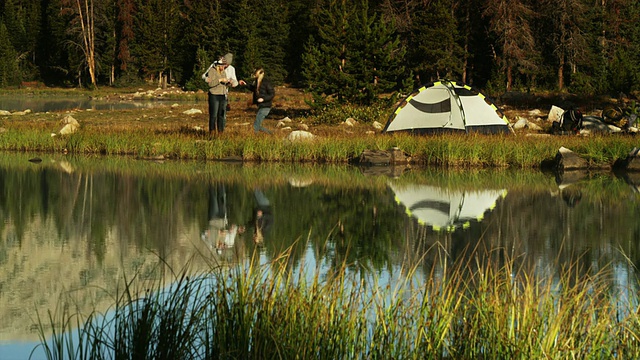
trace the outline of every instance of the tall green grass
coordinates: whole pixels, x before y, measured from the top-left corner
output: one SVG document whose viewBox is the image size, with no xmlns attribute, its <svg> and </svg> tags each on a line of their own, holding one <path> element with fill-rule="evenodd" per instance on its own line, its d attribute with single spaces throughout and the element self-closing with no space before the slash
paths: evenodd
<svg viewBox="0 0 640 360">
<path fill-rule="evenodd" d="M 249 265 L 230 269 L 212 268 L 209 273 L 189 275 L 185 269 L 168 288 L 159 283 L 139 293 L 131 284 L 118 294 L 110 318 L 91 313 L 83 322 L 78 315 L 67 312 L 41 320 L 42 347 L 50 359 L 72 358 L 77 359 L 338 359 L 530 359 L 637 358 L 640 354 L 640 329 L 636 301 L 620 304 L 613 301 L 618 298 L 609 285 L 610 269 L 593 270 L 580 268 L 577 264 L 556 264 L 557 271 L 552 276 L 538 271 L 531 263 L 511 256 L 500 248 L 489 252 L 479 252 L 465 260 L 450 263 L 442 253 L 437 265 L 428 270 L 416 267 L 402 269 L 403 280 L 386 283 L 372 274 L 352 273 L 348 263 L 327 274 L 290 268 L 287 252 L 267 265 L 259 265 L 255 260 Z M 423 281 L 416 281 L 413 275 L 420 275 Z"/>
<path fill-rule="evenodd" d="M 161 157 L 173 159 L 223 160 L 232 159 L 247 161 L 311 162 L 344 163 L 356 161 L 364 150 L 386 150 L 397 147 L 409 154 L 416 163 L 432 166 L 470 168 L 493 167 L 538 168 L 543 161 L 553 159 L 560 147 L 566 147 L 587 159 L 594 166 L 606 166 L 626 157 L 637 144 L 635 137 L 626 135 L 579 137 L 562 136 L 534 137 L 507 135 L 490 136 L 469 134 L 453 134 L 433 136 L 413 136 L 405 134 L 388 135 L 382 134 L 350 134 L 338 131 L 332 135 L 319 136 L 313 141 L 290 141 L 286 139 L 287 132 L 277 132 L 272 136 L 262 136 L 251 133 L 231 132 L 222 136 L 210 137 L 205 131 L 184 127 L 172 130 L 152 130 L 144 125 L 116 126 L 112 124 L 100 125 L 89 120 L 77 134 L 51 137 L 51 129 L 58 129 L 60 124 L 52 120 L 44 119 L 35 116 L 22 122 L 13 120 L 8 130 L 0 135 L 0 151 L 12 151 L 80 154 L 133 155 L 143 157 Z"/>
</svg>

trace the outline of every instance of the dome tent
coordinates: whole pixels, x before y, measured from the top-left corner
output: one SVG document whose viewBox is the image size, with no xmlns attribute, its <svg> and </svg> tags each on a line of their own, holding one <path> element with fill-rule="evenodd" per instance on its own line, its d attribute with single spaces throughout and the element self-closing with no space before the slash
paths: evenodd
<svg viewBox="0 0 640 360">
<path fill-rule="evenodd" d="M 446 80 L 442 80 L 422 87 L 402 101 L 391 115 L 382 133 L 400 132 L 402 131 L 420 134 L 427 133 L 452 132 L 506 133 L 510 131 L 509 122 L 499 109 L 487 100 L 485 96 L 466 85 Z"/>
</svg>

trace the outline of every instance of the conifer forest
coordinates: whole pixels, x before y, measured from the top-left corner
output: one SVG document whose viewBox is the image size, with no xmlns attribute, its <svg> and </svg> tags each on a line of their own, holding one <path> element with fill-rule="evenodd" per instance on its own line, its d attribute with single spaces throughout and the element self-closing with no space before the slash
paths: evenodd
<svg viewBox="0 0 640 360">
<path fill-rule="evenodd" d="M 248 78 L 255 68 L 262 67 L 273 81 L 306 88 L 313 92 L 345 101 L 367 103 L 382 93 L 411 90 L 419 85 L 443 78 L 463 82 L 490 92 L 521 91 L 560 91 L 578 94 L 629 94 L 640 89 L 640 2 L 634 0 L 232 0 L 0 0 L 0 88 L 16 88 L 25 83 L 37 83 L 49 86 L 96 88 L 103 86 L 123 87 L 152 82 L 194 90 L 205 86 L 200 76 L 215 59 L 231 51 L 239 78 Z"/>
</svg>

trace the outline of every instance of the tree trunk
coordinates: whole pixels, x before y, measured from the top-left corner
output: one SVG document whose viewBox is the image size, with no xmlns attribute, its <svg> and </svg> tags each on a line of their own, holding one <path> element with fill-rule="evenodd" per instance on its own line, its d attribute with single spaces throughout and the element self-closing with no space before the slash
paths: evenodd
<svg viewBox="0 0 640 360">
<path fill-rule="evenodd" d="M 561 55 L 560 58 L 560 62 L 558 68 L 558 90 L 563 90 L 564 86 L 564 78 L 563 80 L 564 74 L 564 66 L 565 64 L 564 55 Z"/>
<path fill-rule="evenodd" d="M 83 49 L 90 76 L 91 83 L 94 88 L 97 88 L 95 54 L 95 40 L 94 17 L 94 9 L 92 0 L 84 0 L 84 10 L 80 0 L 76 0 L 77 9 L 80 20 L 83 42 Z"/>
</svg>

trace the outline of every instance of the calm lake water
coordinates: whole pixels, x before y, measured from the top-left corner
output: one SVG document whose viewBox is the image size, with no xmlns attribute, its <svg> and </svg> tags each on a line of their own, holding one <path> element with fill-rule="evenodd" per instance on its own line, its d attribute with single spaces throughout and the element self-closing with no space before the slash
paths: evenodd
<svg viewBox="0 0 640 360">
<path fill-rule="evenodd" d="M 352 273 L 373 274 L 383 283 L 392 283 L 404 276 L 403 265 L 418 265 L 415 282 L 437 273 L 444 253 L 449 260 L 465 259 L 470 248 L 502 249 L 519 263 L 532 265 L 541 276 L 556 277 L 560 266 L 579 263 L 585 273 L 604 268 L 619 301 L 636 301 L 640 244 L 640 176 L 608 174 L 567 174 L 560 176 L 538 172 L 494 171 L 447 172 L 435 169 L 358 168 L 347 166 L 270 165 L 200 162 L 154 162 L 125 158 L 80 158 L 57 155 L 2 154 L 0 164 L 0 359 L 23 359 L 38 342 L 37 314 L 60 311 L 59 307 L 69 299 L 83 312 L 105 311 L 114 304 L 113 296 L 125 276 L 138 275 L 142 280 L 156 281 L 173 270 L 203 271 L 211 267 L 245 263 L 256 251 L 265 263 L 292 246 L 291 266 L 328 271 L 346 261 Z M 256 226 L 261 227 L 262 244 L 254 242 Z"/>
<path fill-rule="evenodd" d="M 49 98 L 24 96 L 20 97 L 10 96 L 0 96 L 0 110 L 10 111 L 11 112 L 29 110 L 36 112 L 62 111 L 78 109 L 85 110 L 123 110 L 148 108 L 162 106 L 168 106 L 176 101 L 154 100 L 116 101 L 97 100 L 86 98 Z"/>
</svg>

